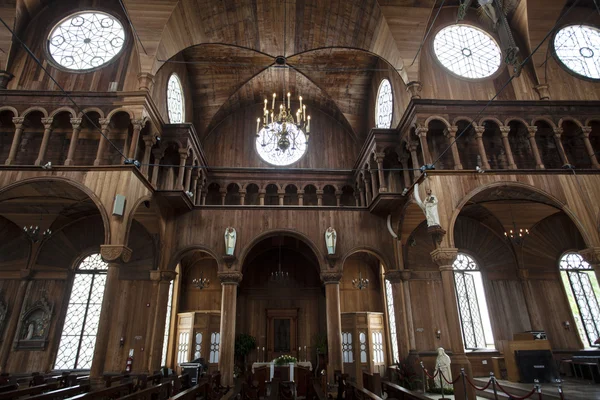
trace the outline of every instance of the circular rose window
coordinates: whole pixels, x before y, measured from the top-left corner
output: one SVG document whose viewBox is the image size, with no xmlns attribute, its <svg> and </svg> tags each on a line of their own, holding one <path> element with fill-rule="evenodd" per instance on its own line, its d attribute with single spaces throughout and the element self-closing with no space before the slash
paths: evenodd
<svg viewBox="0 0 600 400">
<path fill-rule="evenodd" d="M 564 66 L 571 71 L 581 76 L 592 79 L 600 79 L 600 30 L 592 26 L 580 25 L 572 25 L 560 29 L 555 36 L 554 41 L 554 50 L 557 57 Z"/>
<path fill-rule="evenodd" d="M 435 55 L 441 64 L 452 73 L 461 77 L 471 79 L 479 79 L 488 77 L 494 74 L 500 67 L 502 55 L 500 48 L 494 39 L 489 35 L 480 29 L 467 25 L 456 24 L 447 27 L 439 31 L 435 37 L 433 46 Z"/>
<path fill-rule="evenodd" d="M 103 66 L 113 59 L 123 48 L 125 37 L 123 26 L 116 18 L 106 13 L 95 11 L 76 13 L 63 20 L 52 29 L 48 39 L 48 51 L 55 62 L 66 69 L 78 71 L 90 70 Z"/>
</svg>

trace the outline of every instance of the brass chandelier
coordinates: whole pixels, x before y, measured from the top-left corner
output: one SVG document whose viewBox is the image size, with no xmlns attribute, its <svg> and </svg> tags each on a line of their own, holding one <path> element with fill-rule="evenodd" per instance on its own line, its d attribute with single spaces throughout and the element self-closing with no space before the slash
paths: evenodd
<svg viewBox="0 0 600 400">
<path fill-rule="evenodd" d="M 268 110 L 268 99 L 264 99 L 264 105 L 262 117 L 257 118 L 256 133 L 257 138 L 261 136 L 261 132 L 264 128 L 265 132 L 262 135 L 262 141 L 261 145 L 264 147 L 271 144 L 279 151 L 284 152 L 290 149 L 295 150 L 300 140 L 305 140 L 304 144 L 308 143 L 310 131 L 310 124 L 311 116 L 306 114 L 306 106 L 303 102 L 302 96 L 298 97 L 300 106 L 294 116 L 291 106 L 291 93 L 287 92 L 287 105 L 284 96 L 277 111 L 276 108 L 277 94 L 273 93 L 271 106 Z"/>
</svg>

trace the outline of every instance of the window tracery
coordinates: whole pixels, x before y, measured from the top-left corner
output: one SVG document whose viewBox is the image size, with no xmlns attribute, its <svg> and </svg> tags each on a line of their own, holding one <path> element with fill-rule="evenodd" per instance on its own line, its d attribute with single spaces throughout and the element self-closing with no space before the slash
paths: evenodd
<svg viewBox="0 0 600 400">
<path fill-rule="evenodd" d="M 380 84 L 378 91 L 377 97 L 376 114 L 376 128 L 389 129 L 391 126 L 393 110 L 393 97 L 391 85 L 388 79 L 383 79 Z"/>
<path fill-rule="evenodd" d="M 554 50 L 557 57 L 564 66 L 576 74 L 592 79 L 600 79 L 600 30 L 592 26 L 580 25 L 573 25 L 562 28 L 558 31 L 554 38 Z"/>
<path fill-rule="evenodd" d="M 440 63 L 447 69 L 460 77 L 472 79 L 479 79 L 488 77 L 492 75 L 499 69 L 501 62 L 502 54 L 498 45 L 492 37 L 483 31 L 472 26 L 461 24 L 457 24 L 446 27 L 439 31 L 435 37 L 433 45 L 435 54 Z"/>
<path fill-rule="evenodd" d="M 84 71 L 100 67 L 106 64 L 119 54 L 124 46 L 125 34 L 122 24 L 114 17 L 106 13 L 95 11 L 89 11 L 71 15 L 56 25 L 52 30 L 48 39 L 48 51 L 55 62 L 66 69 L 80 71 Z"/>
<path fill-rule="evenodd" d="M 171 74 L 168 82 L 167 95 L 167 107 L 169 119 L 169 122 L 173 124 L 180 123 L 184 123 L 184 99 L 182 86 L 181 82 L 179 78 L 176 74 Z"/>
</svg>

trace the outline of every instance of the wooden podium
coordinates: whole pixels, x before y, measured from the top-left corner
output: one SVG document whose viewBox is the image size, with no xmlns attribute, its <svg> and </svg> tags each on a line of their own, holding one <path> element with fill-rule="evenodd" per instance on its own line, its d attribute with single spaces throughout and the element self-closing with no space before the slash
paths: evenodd
<svg viewBox="0 0 600 400">
<path fill-rule="evenodd" d="M 507 373 L 507 380 L 514 382 L 519 382 L 520 378 L 519 370 L 515 356 L 515 351 L 524 350 L 547 350 L 551 351 L 551 346 L 549 340 L 534 340 L 534 338 L 531 334 L 525 333 L 518 333 L 513 335 L 514 340 L 510 341 L 500 341 L 500 350 L 504 356 Z"/>
</svg>

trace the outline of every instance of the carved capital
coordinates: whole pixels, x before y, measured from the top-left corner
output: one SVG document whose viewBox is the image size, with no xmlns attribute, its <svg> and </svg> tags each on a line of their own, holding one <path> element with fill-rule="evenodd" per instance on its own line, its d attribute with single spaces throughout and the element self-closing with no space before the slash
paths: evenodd
<svg viewBox="0 0 600 400">
<path fill-rule="evenodd" d="M 407 83 L 406 89 L 410 94 L 412 99 L 421 99 L 422 83 L 418 81 L 411 81 Z"/>
<path fill-rule="evenodd" d="M 101 256 L 103 261 L 108 263 L 121 264 L 126 263 L 131 259 L 132 250 L 126 246 L 120 245 L 101 245 Z"/>
<path fill-rule="evenodd" d="M 584 137 L 589 138 L 590 133 L 591 135 L 592 128 L 586 126 L 581 128 L 582 134 Z"/>
<path fill-rule="evenodd" d="M 189 156 L 187 148 L 181 148 L 178 150 L 180 157 L 180 158 L 185 159 Z"/>
<path fill-rule="evenodd" d="M 449 138 L 455 138 L 458 128 L 457 126 L 452 126 L 450 127 L 445 129 L 444 131 L 444 135 Z"/>
<path fill-rule="evenodd" d="M 100 125 L 102 130 L 107 130 L 110 123 L 110 119 L 104 118 L 102 118 L 98 121 Z"/>
<path fill-rule="evenodd" d="M 385 157 L 385 153 L 381 152 L 377 152 L 373 154 L 376 162 L 378 163 L 382 163 Z"/>
<path fill-rule="evenodd" d="M 528 134 L 529 132 L 529 137 L 535 137 L 536 131 L 537 133 L 538 127 L 536 126 L 527 126 Z"/>
<path fill-rule="evenodd" d="M 140 119 L 142 120 L 136 119 L 135 119 L 131 121 L 131 122 L 134 128 L 135 129 L 139 130 L 143 129 L 147 121 L 146 119 Z"/>
<path fill-rule="evenodd" d="M 53 118 L 54 117 L 48 117 L 46 118 L 41 118 L 41 123 L 45 126 L 43 127 L 47 130 L 52 128 Z"/>
<path fill-rule="evenodd" d="M 549 100 L 550 98 L 549 89 L 549 85 L 547 84 L 542 84 L 540 85 L 534 86 L 534 88 L 537 92 L 539 96 L 540 100 Z"/>
<path fill-rule="evenodd" d="M 144 142 L 147 147 L 152 147 L 156 142 L 156 136 L 152 135 L 148 134 L 150 135 L 144 135 L 142 138 Z"/>
<path fill-rule="evenodd" d="M 389 280 L 392 283 L 397 283 L 410 280 L 411 276 L 411 270 L 390 270 L 385 273 L 385 279 Z"/>
<path fill-rule="evenodd" d="M 152 281 L 157 282 L 170 282 L 175 279 L 175 278 L 177 274 L 175 271 L 163 270 L 157 270 L 155 271 L 150 271 L 150 277 Z"/>
<path fill-rule="evenodd" d="M 481 126 L 472 125 L 475 131 L 477 139 L 478 138 L 482 138 L 483 134 L 485 130 L 485 127 Z"/>
<path fill-rule="evenodd" d="M 428 132 L 428 127 L 421 126 L 417 126 L 415 129 L 415 132 L 416 136 L 420 137 L 425 138 Z"/>
<path fill-rule="evenodd" d="M 519 279 L 524 280 L 528 280 L 530 275 L 528 269 L 518 269 L 517 272 Z"/>
<path fill-rule="evenodd" d="M 325 272 L 321 272 L 320 276 L 322 281 L 326 284 L 339 284 L 340 281 L 342 277 L 343 273 L 339 271 L 329 271 Z"/>
<path fill-rule="evenodd" d="M 147 91 L 151 92 L 155 82 L 155 80 L 154 75 L 153 75 L 149 73 L 142 73 L 138 74 L 138 89 L 141 90 Z"/>
<path fill-rule="evenodd" d="M 72 129 L 77 130 L 81 129 L 82 119 L 83 118 L 72 118 L 71 117 L 70 122 L 72 126 Z"/>
<path fill-rule="evenodd" d="M 452 268 L 452 265 L 456 259 L 458 251 L 458 248 L 438 248 L 430 253 L 433 261 L 440 267 L 440 270 L 445 267 L 448 267 Z"/>
<path fill-rule="evenodd" d="M 15 117 L 11 119 L 13 123 L 17 129 L 23 129 L 24 117 Z"/>
<path fill-rule="evenodd" d="M 501 133 L 502 137 L 508 137 L 509 133 L 511 128 L 506 126 L 504 126 L 499 128 Z"/>
<path fill-rule="evenodd" d="M 558 128 L 553 128 L 553 130 L 555 137 L 559 138 L 561 137 L 563 133 L 563 129 L 560 127 L 556 127 Z"/>
<path fill-rule="evenodd" d="M 218 276 L 222 284 L 233 284 L 238 285 L 241 281 L 243 277 L 242 273 L 234 271 L 230 272 L 220 272 L 219 271 Z"/>
<path fill-rule="evenodd" d="M 600 247 L 594 247 L 590 248 L 579 251 L 579 253 L 585 261 L 589 263 L 594 269 L 599 268 L 600 268 Z"/>
<path fill-rule="evenodd" d="M 419 143 L 416 141 L 409 141 L 406 143 L 406 147 L 408 151 L 413 152 L 417 150 L 418 148 Z"/>
</svg>

